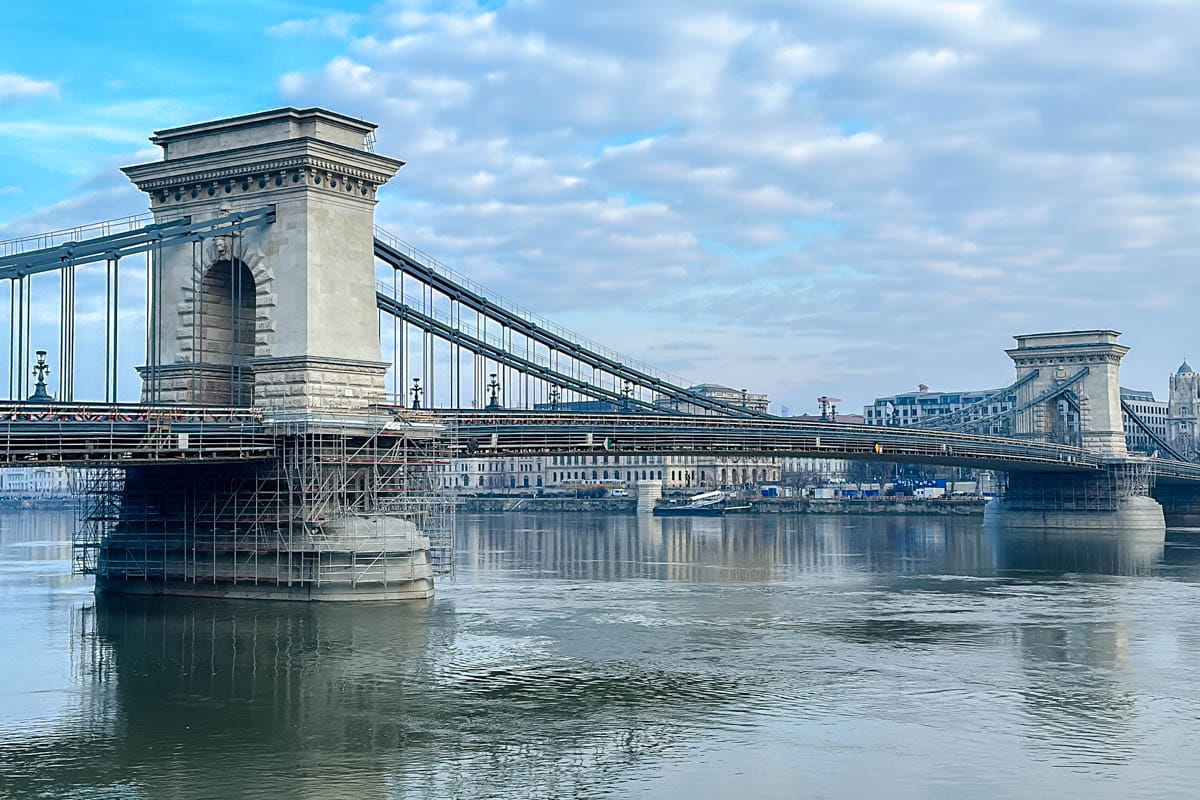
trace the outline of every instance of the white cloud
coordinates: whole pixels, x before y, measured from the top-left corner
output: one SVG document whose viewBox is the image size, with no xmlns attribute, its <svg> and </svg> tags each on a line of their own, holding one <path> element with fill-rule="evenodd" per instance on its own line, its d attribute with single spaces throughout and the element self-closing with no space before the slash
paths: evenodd
<svg viewBox="0 0 1200 800">
<path fill-rule="evenodd" d="M 266 33 L 272 37 L 281 38 L 316 37 L 328 37 L 342 39 L 349 37 L 355 24 L 360 19 L 358 15 L 343 13 L 336 13 L 314 18 L 289 20 L 267 28 Z"/>
<path fill-rule="evenodd" d="M 409 162 L 381 196 L 379 222 L 522 304 L 587 326 L 589 337 L 663 358 L 665 369 L 688 370 L 690 378 L 761 387 L 798 410 L 826 391 L 856 402 L 923 382 L 954 389 L 1002 384 L 1012 373 L 1002 349 L 1016 331 L 1071 327 L 1116 327 L 1160 348 L 1138 347 L 1126 361 L 1127 384 L 1162 391 L 1164 371 L 1194 346 L 1197 333 L 1160 310 L 1199 292 L 1200 149 L 1192 139 L 1200 125 L 1199 68 L 1187 54 L 1200 51 L 1200 7 L 1187 3 L 1035 3 L 1012 0 L 800 0 L 794 1 L 616 0 L 603 4 L 514 2 L 485 13 L 474 2 L 392 1 L 367 14 L 295 19 L 272 28 L 272 36 L 346 38 L 327 62 L 277 78 L 283 102 L 324 105 L 380 122 L 378 150 Z M 144 142 L 143 107 L 137 124 L 97 122 L 68 129 L 8 119 L 0 124 L 0 135 L 45 143 L 45 158 L 57 157 L 68 135 Z M 663 346 L 683 339 L 705 344 L 685 351 Z"/>
<path fill-rule="evenodd" d="M 58 85 L 53 81 L 38 80 L 14 73 L 0 73 L 0 103 L 5 103 L 46 97 L 58 99 L 59 93 Z"/>
<path fill-rule="evenodd" d="M 890 59 L 885 62 L 885 69 L 914 72 L 922 78 L 937 75 L 951 69 L 962 66 L 973 60 L 972 56 L 947 47 L 942 47 L 937 49 L 919 48 Z"/>
</svg>

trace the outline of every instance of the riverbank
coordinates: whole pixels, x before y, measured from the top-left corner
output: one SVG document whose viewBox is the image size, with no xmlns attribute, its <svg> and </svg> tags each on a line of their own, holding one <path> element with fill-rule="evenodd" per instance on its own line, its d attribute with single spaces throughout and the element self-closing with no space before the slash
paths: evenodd
<svg viewBox="0 0 1200 800">
<path fill-rule="evenodd" d="M 773 514 L 790 513 L 813 514 L 914 514 L 944 516 L 949 515 L 982 515 L 986 499 L 980 497 L 944 498 L 884 497 L 860 499 L 764 498 L 749 501 L 750 509 L 730 513 Z M 497 513 L 511 511 L 565 513 L 597 513 L 636 514 L 636 497 L 582 498 L 558 497 L 497 498 L 465 497 L 460 500 L 458 511 L 466 513 Z"/>
</svg>

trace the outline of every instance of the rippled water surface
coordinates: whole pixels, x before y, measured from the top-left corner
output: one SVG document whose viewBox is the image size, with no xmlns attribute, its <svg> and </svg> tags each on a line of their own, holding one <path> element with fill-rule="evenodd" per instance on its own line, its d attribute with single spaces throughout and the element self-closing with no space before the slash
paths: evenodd
<svg viewBox="0 0 1200 800">
<path fill-rule="evenodd" d="M 1200 797 L 1200 532 L 1171 531 L 1166 542 L 1001 537 L 983 533 L 975 520 L 788 517 L 658 520 L 621 516 L 515 514 L 461 517 L 457 573 L 432 602 L 401 605 L 311 604 L 93 597 L 90 580 L 70 576 L 70 514 L 28 512 L 0 517 L 0 797 L 527 798 L 573 797 L 734 798 Z"/>
</svg>

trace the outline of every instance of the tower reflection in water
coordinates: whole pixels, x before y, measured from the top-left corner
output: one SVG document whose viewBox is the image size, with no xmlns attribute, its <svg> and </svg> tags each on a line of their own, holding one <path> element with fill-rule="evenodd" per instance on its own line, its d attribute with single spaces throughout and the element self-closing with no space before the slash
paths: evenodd
<svg viewBox="0 0 1200 800">
<path fill-rule="evenodd" d="M 63 759 L 63 763 L 86 765 L 86 784 L 131 785 L 147 796 L 203 796 L 384 797 L 388 761 L 429 734 L 420 715 L 425 688 L 411 678 L 424 672 L 429 648 L 451 644 L 453 626 L 423 604 L 305 604 L 100 595 L 95 606 L 82 610 L 80 639 L 87 644 L 77 660 L 78 682 L 92 689 L 79 719 L 105 722 L 72 739 L 69 746 L 92 750 L 89 757 Z"/>
</svg>

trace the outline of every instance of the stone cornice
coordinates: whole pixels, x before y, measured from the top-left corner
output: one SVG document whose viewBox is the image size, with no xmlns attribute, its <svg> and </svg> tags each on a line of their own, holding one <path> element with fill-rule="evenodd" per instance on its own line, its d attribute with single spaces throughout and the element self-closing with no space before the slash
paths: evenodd
<svg viewBox="0 0 1200 800">
<path fill-rule="evenodd" d="M 199 170 L 185 173 L 174 173 L 157 177 L 139 178 L 127 171 L 137 188 L 145 192 L 182 185 L 228 180 L 236 180 L 261 174 L 268 175 L 280 172 L 301 169 L 315 170 L 331 174 L 336 174 L 378 185 L 387 181 L 392 176 L 385 173 L 352 167 L 346 164 L 310 155 L 297 156 L 217 168 Z"/>
<path fill-rule="evenodd" d="M 358 369 L 372 371 L 391 368 L 390 362 L 382 361 L 374 361 L 312 356 L 276 356 L 274 357 L 249 359 L 249 363 L 255 371 L 278 370 L 289 370 L 298 368 L 321 369 Z"/>
<path fill-rule="evenodd" d="M 1027 353 L 1023 351 L 1019 354 L 1015 351 L 1007 351 L 1015 366 L 1030 367 L 1078 364 L 1110 364 L 1119 365 L 1124 354 L 1110 352 L 1082 354 L 1078 353 L 1066 356 L 1060 354 L 1042 353 Z"/>
<path fill-rule="evenodd" d="M 404 162 L 310 138 L 298 138 L 215 153 L 129 166 L 122 170 L 139 189 L 149 194 L 156 205 L 209 196 L 240 194 L 257 189 L 314 186 L 330 191 L 373 197 L 377 188 L 391 178 Z"/>
</svg>

